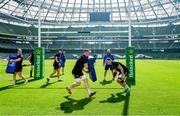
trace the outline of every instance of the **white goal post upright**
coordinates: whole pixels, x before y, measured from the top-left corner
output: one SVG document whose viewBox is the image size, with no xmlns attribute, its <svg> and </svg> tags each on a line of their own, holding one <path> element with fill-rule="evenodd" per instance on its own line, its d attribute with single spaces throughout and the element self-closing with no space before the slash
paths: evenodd
<svg viewBox="0 0 180 116">
<path fill-rule="evenodd" d="M 41 0 L 39 0 L 38 5 L 38 47 L 41 47 Z"/>
<path fill-rule="evenodd" d="M 126 66 L 128 67 L 129 71 L 128 77 L 127 79 L 132 81 L 133 82 L 134 82 L 133 84 L 135 84 L 135 52 L 135 47 L 132 47 L 132 43 L 131 28 L 131 0 L 128 0 L 128 47 L 126 49 Z"/>
<path fill-rule="evenodd" d="M 39 47 L 35 48 L 34 53 L 34 79 L 43 79 L 44 77 L 44 63 L 45 55 L 45 51 L 43 47 L 41 47 L 41 3 L 42 5 L 41 0 L 39 0 L 38 3 L 38 9 L 39 7 L 38 16 L 38 46 Z"/>
<path fill-rule="evenodd" d="M 128 3 L 128 40 L 129 38 L 128 43 L 128 47 L 131 47 L 131 0 L 129 0 Z"/>
</svg>

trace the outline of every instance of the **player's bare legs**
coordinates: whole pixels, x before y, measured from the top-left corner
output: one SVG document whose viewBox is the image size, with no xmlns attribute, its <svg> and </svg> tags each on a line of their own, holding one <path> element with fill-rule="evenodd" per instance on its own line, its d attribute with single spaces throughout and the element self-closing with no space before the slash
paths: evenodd
<svg viewBox="0 0 180 116">
<path fill-rule="evenodd" d="M 79 78 L 77 78 L 76 81 L 67 87 L 66 88 L 69 94 L 73 93 L 71 92 L 71 88 L 72 89 L 78 86 L 80 86 L 81 82 L 81 79 Z"/>
<path fill-rule="evenodd" d="M 51 72 L 51 74 L 47 79 L 47 83 L 49 83 L 50 79 L 53 78 L 53 75 L 56 74 L 57 71 L 58 81 L 62 81 L 60 78 L 60 69 L 55 69 L 54 69 L 52 74 Z"/>
<path fill-rule="evenodd" d="M 23 79 L 25 84 L 29 81 L 26 79 L 25 78 L 22 73 L 23 72 L 15 72 L 13 75 L 13 80 L 12 85 L 15 85 L 16 83 L 16 77 L 18 73 L 18 76 L 22 79 Z"/>
<path fill-rule="evenodd" d="M 72 83 L 69 87 L 69 89 L 72 89 L 76 87 L 81 85 L 81 80 L 82 79 L 78 78 L 77 77 L 76 82 Z"/>
<path fill-rule="evenodd" d="M 77 81 L 67 87 L 66 89 L 70 95 L 71 93 L 72 95 L 71 89 L 76 88 L 74 87 L 80 86 L 81 82 L 82 79 L 83 81 L 85 86 L 88 93 L 89 97 L 91 97 L 96 94 L 96 92 L 92 92 L 90 89 L 87 77 L 85 76 L 80 77 L 82 78 L 78 78 L 75 80 Z"/>
<path fill-rule="evenodd" d="M 29 81 L 26 79 L 25 78 L 23 74 L 21 73 L 23 72 L 18 72 L 18 76 L 22 79 L 23 79 L 25 84 Z"/>
<path fill-rule="evenodd" d="M 127 85 L 126 82 L 124 82 L 122 83 L 123 80 L 119 79 L 117 79 L 117 82 L 123 87 L 125 87 Z"/>
<path fill-rule="evenodd" d="M 52 77 L 56 72 L 56 70 L 54 70 L 53 73 L 51 73 L 49 77 Z"/>
<path fill-rule="evenodd" d="M 96 94 L 96 92 L 92 92 L 90 89 L 87 77 L 85 76 L 83 76 L 82 79 L 83 81 L 89 96 L 90 97 Z"/>
<path fill-rule="evenodd" d="M 124 88 L 125 92 L 129 93 L 130 92 L 130 88 L 129 87 L 125 81 L 125 77 L 121 77 L 123 76 L 121 74 L 117 80 L 118 83 Z"/>
<path fill-rule="evenodd" d="M 23 74 L 21 73 L 23 72 L 18 72 L 18 75 L 21 79 L 26 80 Z"/>
<path fill-rule="evenodd" d="M 14 72 L 13 76 L 13 80 L 12 85 L 15 85 L 16 83 L 16 78 L 17 72 Z"/>
<path fill-rule="evenodd" d="M 62 81 L 60 78 L 60 68 L 55 71 L 57 71 L 58 81 Z"/>
</svg>

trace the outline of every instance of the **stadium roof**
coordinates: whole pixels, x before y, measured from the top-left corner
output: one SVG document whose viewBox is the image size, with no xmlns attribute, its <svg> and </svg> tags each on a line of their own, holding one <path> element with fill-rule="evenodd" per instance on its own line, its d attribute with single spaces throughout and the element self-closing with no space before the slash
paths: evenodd
<svg viewBox="0 0 180 116">
<path fill-rule="evenodd" d="M 41 10 L 41 18 L 44 24 L 70 24 L 79 23 L 81 24 L 90 22 L 90 13 L 95 12 L 106 12 L 110 13 L 110 23 L 119 22 L 128 22 L 128 0 L 0 0 L 0 17 L 1 19 L 16 20 L 16 21 L 21 20 L 29 23 L 36 24 L 37 22 L 39 8 L 38 10 L 38 5 L 40 2 Z M 161 22 L 165 21 L 176 20 L 175 19 L 179 21 L 180 11 L 180 2 L 177 0 L 131 0 L 131 16 L 132 22 L 138 23 L 142 23 L 146 22 L 146 23 L 154 21 L 157 22 Z"/>
</svg>

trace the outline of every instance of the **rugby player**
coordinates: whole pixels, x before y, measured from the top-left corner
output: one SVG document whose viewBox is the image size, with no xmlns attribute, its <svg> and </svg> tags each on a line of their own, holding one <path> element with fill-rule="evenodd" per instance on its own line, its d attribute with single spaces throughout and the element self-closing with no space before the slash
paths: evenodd
<svg viewBox="0 0 180 116">
<path fill-rule="evenodd" d="M 107 60 L 106 58 L 106 62 L 109 66 L 110 64 L 110 68 L 113 72 L 113 76 L 112 80 L 114 81 L 118 71 L 119 72 L 118 79 L 117 77 L 117 82 L 123 87 L 125 92 L 128 93 L 130 92 L 130 89 L 126 82 L 126 78 L 129 73 L 128 68 L 121 63 L 120 62 L 116 62 L 112 61 L 109 57 Z"/>
<path fill-rule="evenodd" d="M 106 81 L 106 77 L 107 71 L 111 68 L 109 67 L 111 66 L 106 63 L 106 59 L 111 59 L 112 61 L 115 60 L 113 55 L 111 54 L 111 50 L 109 49 L 107 49 L 106 54 L 105 54 L 103 59 L 104 71 L 105 69 L 104 73 L 104 77 L 103 81 Z M 113 74 L 112 70 L 111 71 Z"/>
<path fill-rule="evenodd" d="M 18 49 L 17 51 L 18 57 L 17 59 L 11 59 L 8 61 L 13 62 L 18 62 L 16 63 L 15 72 L 13 74 L 13 81 L 12 85 L 15 85 L 16 83 L 16 76 L 18 73 L 18 76 L 24 80 L 24 84 L 26 84 L 28 81 L 24 76 L 22 73 L 23 65 L 22 67 L 23 58 L 22 53 L 22 49 Z"/>
<path fill-rule="evenodd" d="M 96 92 L 92 92 L 90 89 L 87 77 L 88 76 L 84 73 L 88 73 L 89 69 L 88 71 L 88 56 L 90 55 L 90 51 L 87 49 L 86 48 L 83 52 L 83 54 L 77 61 L 72 71 L 72 73 L 75 79 L 75 82 L 71 84 L 67 87 L 66 86 L 66 90 L 67 90 L 69 94 L 72 94 L 71 89 L 76 88 L 74 87 L 80 86 L 81 82 L 81 80 L 83 81 L 87 90 L 89 97 L 91 97 L 96 94 Z"/>
<path fill-rule="evenodd" d="M 62 81 L 60 78 L 60 57 L 59 59 L 60 53 L 60 49 L 54 56 L 54 61 L 53 65 L 54 69 L 50 76 L 47 78 L 47 82 L 48 84 L 52 77 L 53 79 L 54 75 L 54 73 L 55 75 L 57 71 L 57 73 L 58 81 Z"/>
<path fill-rule="evenodd" d="M 32 75 L 34 67 L 34 49 L 31 54 L 30 54 L 28 58 L 30 63 L 31 68 L 30 71 L 30 77 L 34 77 Z"/>
<path fill-rule="evenodd" d="M 62 75 L 64 75 L 64 70 L 66 59 L 65 54 L 64 56 L 64 52 L 61 48 L 60 50 L 60 57 L 59 55 L 60 61 L 60 67 L 62 70 Z"/>
</svg>

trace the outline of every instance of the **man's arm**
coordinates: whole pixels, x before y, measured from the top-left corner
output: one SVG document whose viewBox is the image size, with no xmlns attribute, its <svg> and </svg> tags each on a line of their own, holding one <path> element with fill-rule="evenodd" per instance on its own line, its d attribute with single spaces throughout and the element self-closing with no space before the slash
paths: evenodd
<svg viewBox="0 0 180 116">
<path fill-rule="evenodd" d="M 11 59 L 10 62 L 17 62 L 21 61 L 22 58 L 17 58 L 19 59 Z"/>
<path fill-rule="evenodd" d="M 57 62 L 59 62 L 58 57 L 56 55 L 55 60 Z"/>
<path fill-rule="evenodd" d="M 31 56 L 31 55 L 32 54 L 28 55 L 27 59 L 30 60 Z"/>
<path fill-rule="evenodd" d="M 66 56 L 64 55 L 63 54 L 64 62 L 66 62 Z"/>
<path fill-rule="evenodd" d="M 105 55 L 103 59 L 103 65 L 105 65 L 106 55 Z"/>
<path fill-rule="evenodd" d="M 112 59 L 114 62 L 114 55 L 112 55 Z"/>
</svg>

